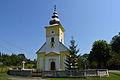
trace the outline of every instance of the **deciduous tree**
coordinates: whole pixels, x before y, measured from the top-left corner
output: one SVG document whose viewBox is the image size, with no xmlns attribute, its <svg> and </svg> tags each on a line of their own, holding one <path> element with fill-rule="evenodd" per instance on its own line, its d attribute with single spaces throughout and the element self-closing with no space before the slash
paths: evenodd
<svg viewBox="0 0 120 80">
<path fill-rule="evenodd" d="M 114 36 L 112 39 L 111 43 L 112 51 L 116 53 L 119 53 L 120 55 L 120 31 L 119 34 Z"/>
<path fill-rule="evenodd" d="M 95 65 L 98 65 L 98 68 L 106 68 L 107 61 L 110 59 L 111 48 L 109 44 L 104 40 L 97 40 L 99 41 L 95 41 L 93 44 L 92 49 L 90 53 L 89 58 L 90 63 L 93 63 L 94 61 Z"/>
</svg>

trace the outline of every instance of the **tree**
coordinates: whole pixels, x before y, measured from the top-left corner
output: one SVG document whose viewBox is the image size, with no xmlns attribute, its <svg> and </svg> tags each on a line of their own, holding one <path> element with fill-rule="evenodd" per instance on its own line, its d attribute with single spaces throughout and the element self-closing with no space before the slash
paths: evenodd
<svg viewBox="0 0 120 80">
<path fill-rule="evenodd" d="M 97 40 L 99 41 L 95 41 L 93 44 L 92 49 L 90 53 L 89 58 L 88 58 L 91 64 L 92 63 L 93 64 L 94 62 L 94 66 L 98 65 L 97 68 L 106 68 L 107 61 L 110 59 L 111 48 L 109 44 L 104 40 Z"/>
<path fill-rule="evenodd" d="M 1 60 L 5 66 L 10 66 L 11 65 L 10 60 L 10 56 L 6 54 L 2 54 L 2 60 Z"/>
<path fill-rule="evenodd" d="M 89 54 L 86 54 L 86 53 L 82 55 L 79 55 L 78 60 L 78 65 L 80 70 L 87 69 L 88 67 L 88 58 Z"/>
<path fill-rule="evenodd" d="M 10 57 L 11 66 L 12 65 L 14 66 L 21 65 L 20 63 L 22 62 L 18 55 L 14 54 L 13 53 Z"/>
<path fill-rule="evenodd" d="M 111 57 L 112 55 L 111 59 L 107 62 L 107 65 L 109 69 L 120 69 L 120 54 L 112 52 Z"/>
<path fill-rule="evenodd" d="M 21 66 L 22 65 L 22 61 L 25 60 L 27 64 L 29 64 L 34 65 L 31 67 L 36 68 L 36 63 L 37 61 L 36 60 L 32 61 L 32 60 L 26 58 L 24 54 L 17 54 L 19 55 L 14 54 L 10 55 L 2 53 L 0 53 L 0 66 L 2 64 L 4 66 Z"/>
<path fill-rule="evenodd" d="M 116 53 L 119 53 L 120 55 L 120 31 L 119 34 L 114 36 L 112 39 L 111 43 L 112 51 Z"/>
<path fill-rule="evenodd" d="M 109 69 L 120 69 L 120 31 L 119 34 L 114 36 L 111 41 L 110 44 L 112 49 L 112 53 L 111 56 L 112 56 L 110 60 L 109 60 L 107 64 Z"/>
<path fill-rule="evenodd" d="M 67 55 L 66 59 L 67 57 L 66 61 L 65 65 L 66 63 L 66 69 L 69 70 L 78 70 L 79 69 L 78 64 L 78 59 L 79 55 L 78 57 L 77 54 L 79 51 L 79 49 L 77 49 L 77 45 L 75 45 L 75 40 L 72 39 L 70 42 L 69 50 L 70 54 L 68 55 Z"/>
<path fill-rule="evenodd" d="M 86 53 L 82 55 L 83 60 L 82 61 L 83 65 L 83 69 L 87 69 L 88 67 L 88 62 L 89 64 L 88 60 L 89 54 Z"/>
<path fill-rule="evenodd" d="M 20 61 L 26 61 L 27 59 L 23 53 L 19 54 L 18 53 L 18 57 L 22 60 Z"/>
</svg>

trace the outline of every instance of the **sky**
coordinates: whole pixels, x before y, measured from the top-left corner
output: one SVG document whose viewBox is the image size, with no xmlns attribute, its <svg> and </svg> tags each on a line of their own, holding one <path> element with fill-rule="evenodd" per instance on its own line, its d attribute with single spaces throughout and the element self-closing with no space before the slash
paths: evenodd
<svg viewBox="0 0 120 80">
<path fill-rule="evenodd" d="M 106 40 L 109 44 L 113 36 L 117 35 L 120 30 L 120 0 L 0 0 L 0 52 L 4 53 L 9 54 L 11 55 L 12 53 L 16 54 L 23 53 L 29 58 L 33 60 L 34 59 L 36 59 L 36 54 L 37 50 L 41 47 L 46 40 L 45 33 L 45 29 L 44 27 L 49 25 L 49 21 L 51 20 L 52 12 L 53 14 L 54 5 L 58 6 L 57 7 L 57 11 L 62 25 L 65 29 L 65 45 L 68 46 L 70 45 L 70 41 L 72 36 L 73 36 L 79 49 L 80 49 L 79 54 L 89 53 L 92 47 L 93 42 L 97 40 Z"/>
</svg>

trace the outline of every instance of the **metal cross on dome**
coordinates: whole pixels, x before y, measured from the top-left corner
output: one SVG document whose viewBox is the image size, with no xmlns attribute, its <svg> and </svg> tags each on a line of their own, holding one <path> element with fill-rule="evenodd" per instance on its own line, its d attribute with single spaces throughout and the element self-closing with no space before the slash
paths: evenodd
<svg viewBox="0 0 120 80">
<path fill-rule="evenodd" d="M 54 5 L 54 11 L 56 11 L 56 5 Z"/>
</svg>

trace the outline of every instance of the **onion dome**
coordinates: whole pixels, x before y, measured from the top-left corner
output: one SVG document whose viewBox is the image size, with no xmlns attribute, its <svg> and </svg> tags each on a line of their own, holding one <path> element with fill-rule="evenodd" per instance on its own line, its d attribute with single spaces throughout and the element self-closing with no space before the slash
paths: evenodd
<svg viewBox="0 0 120 80">
<path fill-rule="evenodd" d="M 56 24 L 60 24 L 60 19 L 59 21 L 58 15 L 56 9 L 56 4 L 54 7 L 53 17 L 52 15 L 52 20 L 50 20 L 49 24 L 51 25 Z"/>
</svg>

